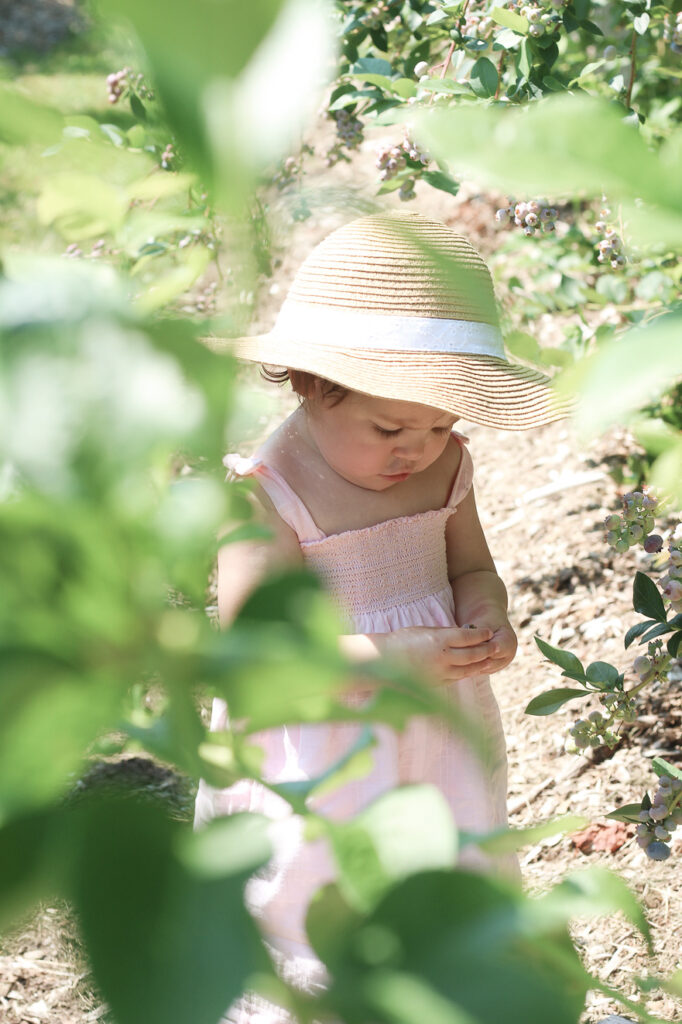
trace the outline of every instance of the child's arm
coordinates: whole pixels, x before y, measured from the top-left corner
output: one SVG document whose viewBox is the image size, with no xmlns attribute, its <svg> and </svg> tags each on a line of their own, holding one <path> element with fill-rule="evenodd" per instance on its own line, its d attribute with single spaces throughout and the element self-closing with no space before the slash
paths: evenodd
<svg viewBox="0 0 682 1024">
<path fill-rule="evenodd" d="M 493 673 L 505 667 L 513 660 L 517 646 L 516 637 L 507 617 L 508 600 L 506 588 L 497 573 L 478 516 L 472 488 L 457 506 L 457 512 L 450 518 L 446 526 L 446 545 L 449 576 L 454 596 L 456 621 L 461 626 L 487 627 L 494 633 L 489 644 L 486 659 L 475 665 L 477 673 Z"/>
<path fill-rule="evenodd" d="M 254 510 L 254 520 L 268 527 L 272 534 L 271 538 L 222 544 L 218 553 L 218 604 L 220 624 L 224 629 L 230 624 L 249 595 L 270 572 L 300 565 L 303 561 L 297 535 L 277 514 L 271 501 L 258 485 L 250 497 Z M 220 531 L 221 536 L 229 532 L 237 524 L 228 524 Z"/>
</svg>

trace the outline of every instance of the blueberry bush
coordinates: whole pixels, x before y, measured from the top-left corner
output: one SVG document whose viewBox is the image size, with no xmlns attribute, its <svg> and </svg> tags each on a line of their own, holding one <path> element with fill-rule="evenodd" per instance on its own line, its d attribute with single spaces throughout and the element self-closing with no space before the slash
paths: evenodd
<svg viewBox="0 0 682 1024">
<path fill-rule="evenodd" d="M 263 1 L 246 9 L 232 0 L 166 0 L 161 16 L 153 0 L 101 0 L 88 11 L 100 31 L 127 40 L 120 62 L 100 77 L 107 114 L 68 112 L 0 79 L 0 154 L 26 226 L 40 225 L 32 247 L 15 234 L 3 248 L 0 284 L 0 923 L 6 926 L 48 894 L 61 893 L 75 906 L 94 975 L 119 1024 L 213 1024 L 244 989 L 258 989 L 305 1023 L 324 1018 L 397 1024 L 552 1021 L 576 1024 L 588 988 L 602 989 L 647 1022 L 645 1002 L 587 975 L 567 935 L 570 916 L 623 911 L 650 943 L 644 912 L 618 877 L 596 870 L 569 876 L 541 898 L 452 867 L 459 843 L 503 853 L 578 825 L 575 818 L 489 836 L 458 836 L 446 807 L 429 787 L 406 787 L 386 794 L 353 822 L 339 824 L 310 813 L 307 798 L 366 766 L 376 722 L 402 728 L 411 714 L 440 714 L 459 730 L 466 726 L 434 692 L 395 665 L 373 665 L 375 697 L 365 708 L 349 709 L 342 696 L 352 671 L 336 651 L 337 621 L 317 583 L 303 573 L 271 580 L 252 595 L 229 631 L 215 631 L 203 609 L 220 524 L 240 523 L 221 543 L 257 535 L 244 485 L 224 486 L 219 458 L 234 421 L 248 419 L 233 366 L 198 342 L 210 330 L 236 332 L 245 325 L 257 276 L 270 273 L 265 181 L 281 191 L 299 188 L 312 143 L 298 144 L 321 97 L 335 133 L 328 165 L 354 158 L 370 122 L 396 132 L 377 155 L 378 189 L 408 202 L 424 187 L 455 195 L 464 174 L 499 192 L 491 206 L 518 268 L 539 258 L 560 270 L 560 287 L 529 292 L 502 273 L 504 323 L 517 358 L 562 368 L 563 386 L 578 391 L 580 420 L 593 432 L 631 416 L 656 458 L 649 474 L 674 494 L 681 462 L 679 392 L 669 385 L 681 372 L 676 253 L 682 243 L 679 21 L 675 3 L 503 3 Z M 302 995 L 280 979 L 243 900 L 244 881 L 271 856 L 266 821 L 249 813 L 214 822 L 200 832 L 128 797 L 68 799 L 74 780 L 90 756 L 142 749 L 189 775 L 221 786 L 260 775 L 262 756 L 251 734 L 286 722 L 357 720 L 365 729 L 329 777 L 273 787 L 333 849 L 338 877 L 308 908 L 309 939 L 332 976 L 327 992 Z M 663 594 L 644 573 L 635 582 L 635 607 L 644 615 L 634 687 L 606 662 L 584 667 L 568 652 L 543 648 L 577 686 L 572 696 L 599 692 L 605 709 L 574 733 L 577 748 L 605 739 L 629 716 L 639 688 L 661 678 L 680 641 L 680 545 L 674 535 Z M 679 815 L 679 773 L 662 761 L 654 798 L 616 812 L 638 822 L 641 845 L 662 858 Z M 657 546 L 650 495 L 637 491 L 607 526 L 609 543 Z M 530 332 L 537 309 L 578 319 L 564 345 L 549 351 Z M 197 710 L 198 694 L 223 696 L 234 714 L 226 732 L 208 733 Z M 618 310 L 617 324 L 594 330 L 586 310 L 611 302 Z M 226 316 L 209 320 L 218 286 L 232 296 Z M 544 714 L 563 703 L 565 690 L 536 705 Z M 675 978 L 655 983 L 680 991 Z M 189 288 L 201 296 L 186 308 Z"/>
</svg>

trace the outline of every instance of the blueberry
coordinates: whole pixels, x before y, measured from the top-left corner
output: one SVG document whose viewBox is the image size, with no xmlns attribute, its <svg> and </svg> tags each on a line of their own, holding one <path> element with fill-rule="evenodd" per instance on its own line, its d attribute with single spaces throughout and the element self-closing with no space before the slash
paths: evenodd
<svg viewBox="0 0 682 1024">
<path fill-rule="evenodd" d="M 670 847 L 661 841 L 656 840 L 651 842 L 646 849 L 646 855 L 651 859 L 661 861 L 668 859 L 670 857 L 671 853 Z"/>
</svg>

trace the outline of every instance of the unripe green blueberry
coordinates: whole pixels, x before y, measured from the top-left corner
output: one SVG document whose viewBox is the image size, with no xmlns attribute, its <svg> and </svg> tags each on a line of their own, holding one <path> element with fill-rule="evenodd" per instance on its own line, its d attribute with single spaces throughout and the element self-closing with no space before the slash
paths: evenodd
<svg viewBox="0 0 682 1024">
<path fill-rule="evenodd" d="M 620 528 L 621 522 L 620 516 L 616 514 L 610 514 L 605 520 L 604 524 L 607 530 L 612 531 L 618 530 Z"/>
<path fill-rule="evenodd" d="M 422 60 L 417 63 L 414 68 L 414 74 L 418 77 L 424 75 L 427 71 L 429 66 L 427 61 Z"/>
<path fill-rule="evenodd" d="M 663 825 L 669 832 L 673 832 L 676 828 L 678 824 L 673 816 L 669 816 L 669 817 L 663 820 Z"/>
<path fill-rule="evenodd" d="M 615 58 L 617 54 L 617 48 L 613 45 L 609 45 L 605 47 L 603 52 L 603 56 L 605 60 L 611 60 Z"/>
<path fill-rule="evenodd" d="M 616 542 L 614 546 L 616 551 L 620 553 L 624 553 L 624 552 L 628 551 L 629 547 L 627 540 L 621 539 Z"/>
<path fill-rule="evenodd" d="M 644 655 L 640 655 L 633 661 L 633 669 L 640 676 L 645 674 L 651 669 L 651 663 L 648 657 Z"/>
<path fill-rule="evenodd" d="M 534 37 L 539 37 L 543 35 L 545 30 L 543 25 L 537 22 L 531 24 L 529 28 L 529 34 Z"/>
</svg>

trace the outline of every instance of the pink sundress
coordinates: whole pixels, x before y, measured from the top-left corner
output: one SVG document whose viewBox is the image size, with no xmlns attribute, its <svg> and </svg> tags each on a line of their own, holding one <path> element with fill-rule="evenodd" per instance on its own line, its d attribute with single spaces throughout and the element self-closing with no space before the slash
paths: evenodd
<svg viewBox="0 0 682 1024">
<path fill-rule="evenodd" d="M 454 600 L 446 563 L 445 524 L 472 485 L 473 465 L 462 435 L 453 434 L 463 452 L 446 507 L 328 536 L 321 532 L 305 506 L 280 474 L 257 457 L 227 456 L 224 461 L 234 475 L 255 477 L 271 499 L 280 517 L 296 532 L 306 564 L 320 576 L 339 605 L 349 633 L 382 633 L 412 626 L 450 626 L 455 624 Z M 384 725 L 373 725 L 377 743 L 372 750 L 374 766 L 369 774 L 310 804 L 314 809 L 335 820 L 348 820 L 389 789 L 408 783 L 434 783 L 446 797 L 458 826 L 470 832 L 483 833 L 506 825 L 506 751 L 498 706 L 487 676 L 475 676 L 449 684 L 442 689 L 463 711 L 481 723 L 489 740 L 487 761 L 483 764 L 447 726 L 432 717 L 414 717 L 402 734 Z M 335 876 L 331 857 L 324 841 L 302 842 L 301 821 L 280 798 L 249 779 L 221 791 L 201 781 L 197 795 L 195 828 L 217 816 L 245 810 L 264 813 L 273 819 L 275 854 L 266 871 L 253 878 L 247 886 L 247 899 L 287 980 L 311 991 L 324 982 L 324 971 L 307 944 L 304 927 L 305 911 L 313 893 Z M 362 724 L 332 723 L 294 725 L 265 732 L 253 737 L 266 751 L 264 776 L 271 782 L 317 777 L 347 751 L 358 737 Z M 233 1009 L 227 1019 L 242 1024 L 282 1024 L 291 1020 L 283 1011 L 257 1000 Z M 492 864 L 475 848 L 467 847 L 459 863 L 515 873 L 514 863 Z M 211 727 L 214 731 L 226 728 L 227 710 L 224 700 L 214 699 Z"/>
</svg>

